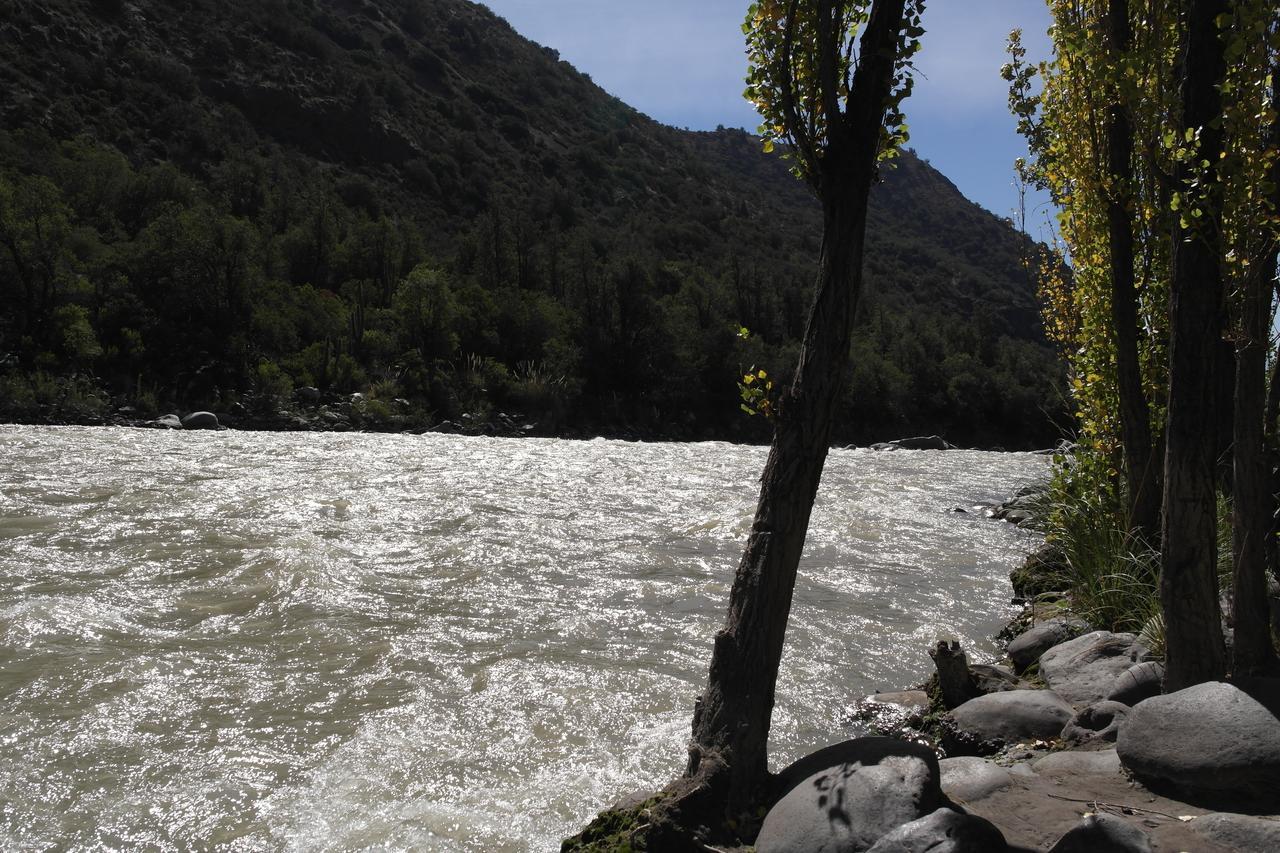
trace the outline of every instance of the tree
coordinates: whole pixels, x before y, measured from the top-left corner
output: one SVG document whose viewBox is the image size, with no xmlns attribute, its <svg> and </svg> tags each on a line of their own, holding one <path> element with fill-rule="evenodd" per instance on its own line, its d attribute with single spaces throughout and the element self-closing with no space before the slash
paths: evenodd
<svg viewBox="0 0 1280 853">
<path fill-rule="evenodd" d="M 780 140 L 789 144 L 796 174 L 813 188 L 823 207 L 824 233 L 817 286 L 794 378 L 777 405 L 774 435 L 749 540 L 734 580 L 725 627 L 716 636 L 706 689 L 696 704 L 687 778 L 724 789 L 723 818 L 727 826 L 756 827 L 759 817 L 753 812 L 766 798 L 768 737 L 776 683 L 797 569 L 829 445 L 832 409 L 844 384 L 855 311 L 861 291 L 867 200 L 880 158 L 890 156 L 907 132 L 898 106 L 911 90 L 908 62 L 919 46 L 921 1 L 877 0 L 872 4 L 833 0 L 765 2 L 752 6 L 746 27 L 751 68 L 747 93 L 762 114 L 767 149 Z M 857 56 L 853 55 L 854 37 L 863 30 Z"/>
<path fill-rule="evenodd" d="M 1171 328 L 1161 560 L 1161 601 L 1166 627 L 1166 690 L 1170 692 L 1224 676 L 1227 668 L 1220 621 L 1217 583 L 1215 442 L 1217 361 L 1223 329 L 1222 221 L 1223 187 L 1215 170 L 1224 150 L 1221 87 L 1225 74 L 1223 19 L 1229 20 L 1227 0 L 1189 0 L 1181 97 L 1183 138 L 1197 142 L 1193 155 L 1181 159 L 1177 176 L 1185 210 L 1174 233 L 1171 287 Z"/>
<path fill-rule="evenodd" d="M 1115 353 L 1121 433 L 1124 445 L 1130 527 L 1148 548 L 1158 541 L 1161 497 L 1159 479 L 1158 447 L 1152 436 L 1150 408 L 1144 393 L 1138 340 L 1140 335 L 1137 284 L 1135 279 L 1134 196 L 1134 129 L 1123 89 L 1123 75 L 1112 75 L 1105 131 L 1107 143 L 1106 184 L 1106 209 L 1111 287 L 1111 313 L 1115 335 Z M 1128 0 L 1108 0 L 1106 14 L 1106 45 L 1113 68 L 1123 69 L 1133 42 Z"/>
<path fill-rule="evenodd" d="M 1010 105 L 1032 156 L 1017 163 L 1019 179 L 1048 190 L 1058 210 L 1059 229 L 1071 266 L 1069 275 L 1060 255 L 1041 269 L 1041 290 L 1047 304 L 1046 328 L 1069 362 L 1082 447 L 1077 474 L 1113 502 L 1135 552 L 1159 546 L 1161 443 L 1159 430 L 1166 296 L 1169 216 L 1167 199 L 1171 159 L 1161 143 L 1172 106 L 1166 77 L 1172 58 L 1170 24 L 1154 3 L 1125 0 L 1051 0 L 1055 59 L 1036 68 L 1026 65 L 1018 31 L 1010 35 L 1011 60 L 1001 72 L 1010 85 Z M 1033 94 L 1032 80 L 1039 71 L 1043 90 Z"/>
<path fill-rule="evenodd" d="M 1225 128 L 1230 141 L 1221 165 L 1233 175 L 1224 231 L 1230 277 L 1236 288 L 1237 319 L 1235 324 L 1236 360 L 1234 398 L 1232 551 L 1233 555 L 1233 617 L 1232 672 L 1239 677 L 1273 672 L 1279 664 L 1271 633 L 1266 577 L 1276 505 L 1264 442 L 1276 425 L 1266 421 L 1266 370 L 1272 302 L 1280 240 L 1280 118 L 1277 114 L 1280 80 L 1280 14 L 1259 3 L 1239 3 L 1235 9 L 1226 50 L 1239 59 L 1228 66 L 1225 89 L 1235 95 L 1225 114 Z M 1260 70 L 1270 68 L 1270 92 Z"/>
<path fill-rule="evenodd" d="M 1044 91 L 1033 95 L 1020 44 L 1011 37 L 1010 102 L 1033 157 L 1026 171 L 1052 193 L 1070 258 L 1071 274 L 1045 277 L 1046 326 L 1069 355 L 1083 448 L 1061 481 L 1107 494 L 1116 492 L 1116 468 L 1125 467 L 1130 524 L 1140 531 L 1150 527 L 1150 506 L 1144 508 L 1143 459 L 1159 445 L 1144 434 L 1144 415 L 1166 435 L 1161 513 L 1159 596 L 1165 624 L 1168 691 L 1225 675 L 1228 668 L 1219 620 L 1216 539 L 1219 476 L 1229 453 L 1235 466 L 1233 502 L 1237 675 L 1263 671 L 1276 664 L 1266 617 L 1265 577 L 1275 500 L 1265 479 L 1264 433 L 1273 429 L 1280 394 L 1265 402 L 1265 371 L 1277 228 L 1274 76 L 1280 12 L 1267 0 L 1053 0 L 1055 59 L 1040 65 Z M 1167 387 L 1163 417 L 1155 394 Z M 1229 305 L 1237 312 L 1234 327 L 1225 322 Z"/>
<path fill-rule="evenodd" d="M 750 64 L 747 94 L 761 112 L 766 152 L 785 142 L 796 175 L 811 187 L 822 204 L 824 232 L 816 289 L 794 378 L 774 405 L 774 433 L 750 536 L 733 582 L 725 627 L 715 637 L 706 688 L 695 704 L 688 767 L 649 810 L 650 843 L 663 850 L 704 849 L 679 832 L 661 837 L 659 826 L 705 827 L 711 841 L 750 842 L 773 798 L 767 763 L 767 745 L 777 677 L 797 570 L 831 435 L 832 413 L 844 384 L 855 312 L 861 291 L 867 200 L 880 160 L 890 158 L 908 131 L 898 106 L 911 91 L 910 58 L 919 48 L 921 0 L 763 0 L 750 6 L 745 26 Z"/>
</svg>

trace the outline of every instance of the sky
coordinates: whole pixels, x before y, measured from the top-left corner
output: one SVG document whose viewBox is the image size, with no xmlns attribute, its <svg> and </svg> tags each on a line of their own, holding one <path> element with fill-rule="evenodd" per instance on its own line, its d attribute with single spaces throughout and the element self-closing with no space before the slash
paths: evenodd
<svg viewBox="0 0 1280 853">
<path fill-rule="evenodd" d="M 484 0 L 485 4 L 526 37 L 553 49 L 611 94 L 666 125 L 708 131 L 720 125 L 756 130 L 760 120 L 742 96 L 746 64 L 741 26 L 750 0 L 517 0 Z M 1031 59 L 1047 58 L 1049 16 L 1043 0 L 931 0 L 925 5 L 923 50 L 917 57 L 917 87 L 905 107 L 912 138 L 908 145 L 953 181 L 966 196 L 1001 217 L 1012 217 L 1018 205 L 1011 163 L 1026 151 L 1007 109 L 1007 86 L 997 73 L 1005 61 L 1004 46 L 1009 30 L 1021 26 Z M 1028 202 L 1028 230 L 1037 235 L 1048 211 L 1042 202 Z"/>
</svg>

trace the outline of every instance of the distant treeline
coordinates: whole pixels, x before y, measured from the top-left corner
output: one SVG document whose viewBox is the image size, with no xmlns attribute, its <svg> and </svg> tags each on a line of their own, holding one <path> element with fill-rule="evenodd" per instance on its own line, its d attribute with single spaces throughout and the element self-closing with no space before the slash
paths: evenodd
<svg viewBox="0 0 1280 853">
<path fill-rule="evenodd" d="M 316 388 L 324 395 L 364 394 L 371 426 L 397 412 L 419 427 L 469 414 L 472 423 L 512 410 L 550 433 L 596 432 L 674 437 L 764 438 L 769 426 L 739 411 L 737 379 L 752 366 L 783 377 L 793 365 L 807 307 L 808 280 L 794 271 L 747 268 L 708 269 L 619 245 L 616 235 L 558 214 L 553 198 L 540 210 L 495 202 L 445 257 L 427 255 L 424 225 L 384 209 L 359 178 L 300 171 L 285 156 L 226 159 L 200 181 L 165 163 L 135 168 L 120 153 L 86 140 L 54 140 L 34 131 L 0 135 L 0 412 L 19 420 L 80 419 L 126 404 L 143 416 L 179 409 L 244 407 L 263 416 L 290 409 L 300 388 Z M 839 441 L 866 441 L 909 432 L 940 431 L 962 442 L 1025 446 L 1048 443 L 1045 413 L 1059 405 L 1050 395 L 1055 364 L 1043 347 L 1000 335 L 982 320 L 872 308 L 856 345 L 837 432 Z"/>
</svg>

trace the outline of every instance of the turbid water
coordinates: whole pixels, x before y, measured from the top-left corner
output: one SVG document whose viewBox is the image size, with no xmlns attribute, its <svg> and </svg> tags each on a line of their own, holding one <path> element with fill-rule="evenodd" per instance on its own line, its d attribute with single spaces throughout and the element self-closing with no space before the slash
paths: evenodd
<svg viewBox="0 0 1280 853">
<path fill-rule="evenodd" d="M 546 850 L 618 795 L 663 782 L 682 766 L 691 713 L 754 505 L 764 450 L 723 444 L 655 444 L 379 435 L 220 433 L 0 426 L 0 849 Z M 1045 474 L 1044 458 L 1020 454 L 836 451 L 830 459 L 795 595 L 772 738 L 775 766 L 850 734 L 840 721 L 842 707 L 864 693 L 916 683 L 930 666 L 925 648 L 940 635 L 954 635 L 980 654 L 1009 611 L 1007 571 L 1030 546 L 1025 534 L 1006 524 L 948 510 L 998 499 Z"/>
</svg>

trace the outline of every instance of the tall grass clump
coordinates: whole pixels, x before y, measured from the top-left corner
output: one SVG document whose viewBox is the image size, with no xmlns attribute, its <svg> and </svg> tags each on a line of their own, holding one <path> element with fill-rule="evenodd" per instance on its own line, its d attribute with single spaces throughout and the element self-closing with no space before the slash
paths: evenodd
<svg viewBox="0 0 1280 853">
<path fill-rule="evenodd" d="M 1128 535 L 1125 502 L 1114 477 L 1100 476 L 1081 460 L 1061 459 L 1035 513 L 1036 523 L 1055 555 L 1053 571 L 1058 574 L 1056 586 L 1069 595 L 1073 611 L 1095 627 L 1108 630 L 1140 633 L 1154 654 L 1163 652 L 1163 630 L 1159 586 L 1159 554 Z"/>
</svg>

